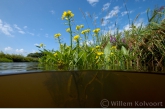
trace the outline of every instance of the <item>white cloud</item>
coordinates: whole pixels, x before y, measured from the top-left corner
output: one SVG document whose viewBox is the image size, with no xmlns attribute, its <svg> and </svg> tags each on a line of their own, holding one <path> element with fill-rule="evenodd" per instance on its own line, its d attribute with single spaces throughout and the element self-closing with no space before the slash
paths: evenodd
<svg viewBox="0 0 165 109">
<path fill-rule="evenodd" d="M 98 19 L 98 16 L 94 16 L 94 20 Z"/>
<path fill-rule="evenodd" d="M 93 40 L 87 40 L 86 43 L 88 45 L 90 45 L 94 43 Z M 83 44 L 83 42 L 80 42 L 81 47 Z"/>
<path fill-rule="evenodd" d="M 115 6 L 112 11 L 109 12 L 107 16 L 104 17 L 105 20 L 111 18 L 115 15 L 119 13 L 120 11 L 119 10 L 119 6 Z"/>
<path fill-rule="evenodd" d="M 147 11 L 143 11 L 143 12 L 140 13 L 143 14 L 147 13 Z"/>
<path fill-rule="evenodd" d="M 35 46 L 39 46 L 41 44 L 36 44 L 38 43 L 34 44 Z"/>
<path fill-rule="evenodd" d="M 39 51 L 34 50 L 33 49 L 31 53 L 35 53 Z"/>
<path fill-rule="evenodd" d="M 14 32 L 13 31 L 12 27 L 8 24 L 7 23 L 3 23 L 3 22 L 0 18 L 0 31 L 6 35 L 9 36 L 14 36 L 10 34 L 12 33 L 10 32 Z"/>
<path fill-rule="evenodd" d="M 53 14 L 55 14 L 55 11 L 53 10 L 49 11 Z"/>
<path fill-rule="evenodd" d="M 49 35 L 47 34 L 45 34 L 45 37 L 49 37 Z"/>
<path fill-rule="evenodd" d="M 110 3 L 105 3 L 107 4 L 104 4 L 102 9 L 103 11 L 108 9 L 110 5 Z"/>
<path fill-rule="evenodd" d="M 127 14 L 127 13 L 130 14 L 134 11 L 123 11 L 125 12 L 121 12 L 122 17 L 123 16 Z"/>
<path fill-rule="evenodd" d="M 95 6 L 98 1 L 99 3 L 99 0 L 87 0 L 89 3 L 90 4 L 93 6 Z"/>
<path fill-rule="evenodd" d="M 106 26 L 109 22 L 109 20 L 106 20 L 104 19 L 101 25 L 102 26 Z"/>
<path fill-rule="evenodd" d="M 5 51 L 11 51 L 13 49 L 11 47 L 7 47 L 3 49 L 5 49 Z"/>
<path fill-rule="evenodd" d="M 26 26 L 22 27 L 25 29 L 28 27 Z"/>
<path fill-rule="evenodd" d="M 129 25 L 129 24 L 126 25 L 122 28 L 125 30 L 130 30 L 131 29 Z"/>
<path fill-rule="evenodd" d="M 34 33 L 26 32 L 29 34 L 33 36 L 34 36 Z"/>
<path fill-rule="evenodd" d="M 16 28 L 17 29 L 19 33 L 24 34 L 25 34 L 25 32 L 21 30 L 23 29 L 19 28 L 16 24 L 14 24 L 14 28 Z"/>
<path fill-rule="evenodd" d="M 142 28 L 143 27 L 144 27 L 144 23 L 143 25 L 142 24 L 143 22 L 144 20 L 142 18 L 140 19 L 136 22 L 135 21 L 134 26 L 136 26 L 136 28 L 140 27 L 142 25 Z M 124 26 L 123 29 L 126 30 L 131 30 L 131 25 L 128 24 Z"/>
<path fill-rule="evenodd" d="M 16 49 L 16 52 L 19 53 L 24 53 L 25 52 L 24 49 Z"/>
<path fill-rule="evenodd" d="M 90 45 L 94 43 L 93 40 L 87 40 L 86 44 L 87 42 L 87 45 Z"/>
<path fill-rule="evenodd" d="M 25 34 L 25 32 L 21 30 L 17 32 L 20 32 L 18 33 Z"/>
</svg>

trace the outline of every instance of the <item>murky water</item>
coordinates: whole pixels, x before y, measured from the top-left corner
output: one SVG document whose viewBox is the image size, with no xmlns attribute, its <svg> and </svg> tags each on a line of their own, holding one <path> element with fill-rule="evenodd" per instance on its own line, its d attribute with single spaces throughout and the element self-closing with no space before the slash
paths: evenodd
<svg viewBox="0 0 165 109">
<path fill-rule="evenodd" d="M 11 62 L 13 63 L 8 62 L 6 63 L 0 63 L 0 72 L 1 74 L 14 73 L 18 73 L 30 71 L 41 71 L 41 68 L 38 67 L 38 63 L 36 62 Z"/>
<path fill-rule="evenodd" d="M 34 72 L 22 74 L 18 74 L 2 75 L 0 77 L 0 107 L 4 107 L 13 108 L 13 107 L 20 108 L 18 107 L 27 108 L 31 108 L 29 107 L 35 108 L 39 107 L 40 108 L 56 107 L 61 108 L 71 107 L 69 108 L 78 107 L 94 107 L 92 108 L 101 107 L 133 107 L 137 108 L 142 107 L 165 107 L 165 74 L 160 74 L 141 72 L 134 72 L 108 71 L 104 70 L 98 71 L 75 71 L 74 72 L 68 71 L 56 71 Z"/>
</svg>

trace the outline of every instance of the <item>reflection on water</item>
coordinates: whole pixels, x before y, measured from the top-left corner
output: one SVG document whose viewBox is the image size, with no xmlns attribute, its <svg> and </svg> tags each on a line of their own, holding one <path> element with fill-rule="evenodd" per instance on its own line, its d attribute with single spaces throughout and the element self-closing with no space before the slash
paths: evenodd
<svg viewBox="0 0 165 109">
<path fill-rule="evenodd" d="M 6 63 L 2 62 L 4 63 L 0 63 L 0 74 L 9 74 L 13 73 L 13 74 L 25 72 L 26 74 L 26 72 L 30 72 L 35 71 L 35 72 L 40 71 L 56 71 L 60 70 L 61 72 L 61 69 L 55 69 L 53 65 L 52 66 L 48 65 L 39 65 L 39 63 L 37 62 L 12 62 Z M 108 66 L 107 68 L 103 68 L 104 70 L 108 70 L 123 71 L 133 71 L 148 72 L 152 73 L 154 72 L 161 73 L 165 73 L 165 67 L 155 66 L 148 66 L 144 65 L 134 66 L 118 66 L 114 65 L 116 66 Z"/>
<path fill-rule="evenodd" d="M 14 62 L 10 63 L 0 63 L 0 71 L 1 75 L 3 73 L 19 73 L 29 71 L 41 71 L 39 67 L 38 68 L 38 63 L 36 62 Z"/>
</svg>

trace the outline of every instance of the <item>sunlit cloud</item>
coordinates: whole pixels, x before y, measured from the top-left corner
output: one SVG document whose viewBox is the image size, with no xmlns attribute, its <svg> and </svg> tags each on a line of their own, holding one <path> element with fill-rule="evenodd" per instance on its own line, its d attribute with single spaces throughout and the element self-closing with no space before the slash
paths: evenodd
<svg viewBox="0 0 165 109">
<path fill-rule="evenodd" d="M 0 19 L 0 31 L 4 34 L 8 36 L 14 36 L 10 33 L 13 32 L 13 30 L 11 26 L 9 24 L 5 23 Z"/>
<path fill-rule="evenodd" d="M 104 18 L 105 20 L 111 18 L 120 12 L 119 10 L 119 6 L 115 6 L 112 11 L 109 12 Z"/>
<path fill-rule="evenodd" d="M 24 49 L 16 49 L 16 52 L 19 53 L 25 53 Z"/>
<path fill-rule="evenodd" d="M 26 26 L 22 27 L 25 29 L 28 27 Z"/>
<path fill-rule="evenodd" d="M 50 14 L 55 14 L 55 11 L 53 10 L 49 11 L 52 13 Z"/>
<path fill-rule="evenodd" d="M 110 21 L 106 19 L 105 18 L 102 22 L 101 26 L 106 26 L 109 22 Z"/>
<path fill-rule="evenodd" d="M 98 1 L 99 3 L 99 0 L 86 0 L 88 1 L 90 5 L 95 6 Z"/>
<path fill-rule="evenodd" d="M 14 23 L 14 28 L 16 28 L 17 29 L 19 33 L 24 34 L 26 33 L 19 27 L 15 24 Z"/>
<path fill-rule="evenodd" d="M 13 49 L 10 47 L 5 47 L 4 50 L 7 51 L 11 51 Z"/>
<path fill-rule="evenodd" d="M 38 46 L 41 45 L 37 43 L 33 45 Z"/>
<path fill-rule="evenodd" d="M 143 28 L 144 26 L 144 20 L 142 18 L 140 19 L 136 22 L 135 21 L 134 26 L 136 26 L 136 28 L 140 27 L 142 25 Z M 131 30 L 131 28 L 132 30 L 131 25 L 127 24 L 122 28 L 125 30 Z"/>
<path fill-rule="evenodd" d="M 104 4 L 102 9 L 103 11 L 108 9 L 110 5 L 110 3 L 105 3 L 107 4 Z"/>
<path fill-rule="evenodd" d="M 33 36 L 34 36 L 34 33 L 28 32 L 27 33 L 29 34 Z"/>
<path fill-rule="evenodd" d="M 123 11 L 125 12 L 121 12 L 122 17 L 123 16 L 127 14 L 127 13 L 130 14 L 134 11 Z"/>
<path fill-rule="evenodd" d="M 49 37 L 49 35 L 47 34 L 45 34 L 45 37 Z"/>
</svg>

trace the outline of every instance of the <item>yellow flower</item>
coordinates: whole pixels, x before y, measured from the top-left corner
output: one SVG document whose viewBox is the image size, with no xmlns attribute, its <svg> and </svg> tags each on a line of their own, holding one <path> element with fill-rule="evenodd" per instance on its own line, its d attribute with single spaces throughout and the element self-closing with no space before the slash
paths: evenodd
<svg viewBox="0 0 165 109">
<path fill-rule="evenodd" d="M 59 33 L 58 33 L 53 36 L 56 38 L 57 38 L 62 35 Z"/>
<path fill-rule="evenodd" d="M 81 28 L 85 27 L 83 26 L 85 25 L 80 25 Z"/>
<path fill-rule="evenodd" d="M 89 33 L 90 31 L 90 29 L 86 29 L 86 32 Z"/>
<path fill-rule="evenodd" d="M 92 31 L 96 34 L 100 31 L 100 28 L 98 28 Z"/>
<path fill-rule="evenodd" d="M 98 57 L 99 56 L 105 53 L 101 52 L 97 52 Z"/>
<path fill-rule="evenodd" d="M 114 55 L 114 53 L 111 53 L 111 55 Z"/>
<path fill-rule="evenodd" d="M 98 59 L 100 57 L 98 56 L 97 55 L 95 59 Z"/>
<path fill-rule="evenodd" d="M 90 31 L 90 29 L 85 29 L 87 30 L 84 30 L 80 33 L 83 34 L 91 32 Z"/>
<path fill-rule="evenodd" d="M 76 30 L 79 30 L 85 26 L 83 25 L 77 25 L 76 28 Z"/>
<path fill-rule="evenodd" d="M 44 46 L 42 42 L 40 45 L 40 47 L 43 47 Z"/>
<path fill-rule="evenodd" d="M 66 31 L 69 32 L 70 32 L 70 28 L 67 28 Z"/>
<path fill-rule="evenodd" d="M 96 50 L 94 49 L 96 48 L 92 48 L 92 51 Z"/>
<path fill-rule="evenodd" d="M 112 46 L 111 49 L 116 49 L 116 46 Z"/>
<path fill-rule="evenodd" d="M 65 18 L 72 18 L 74 15 L 69 9 L 68 12 L 64 11 L 62 16 L 62 20 Z"/>
<path fill-rule="evenodd" d="M 57 53 L 54 53 L 54 56 L 57 56 Z"/>
<path fill-rule="evenodd" d="M 96 46 L 96 49 L 99 49 L 100 47 L 101 46 Z"/>
<path fill-rule="evenodd" d="M 81 28 L 78 24 L 76 27 L 76 30 L 80 30 Z"/>
<path fill-rule="evenodd" d="M 75 35 L 77 36 L 74 36 L 74 40 L 78 41 L 76 40 L 78 40 L 80 36 L 79 35 Z"/>
<path fill-rule="evenodd" d="M 82 31 L 81 34 L 85 34 L 85 31 Z"/>
</svg>

